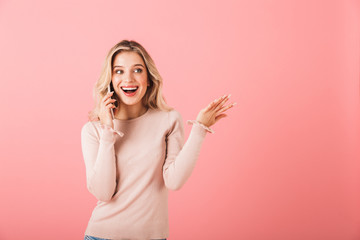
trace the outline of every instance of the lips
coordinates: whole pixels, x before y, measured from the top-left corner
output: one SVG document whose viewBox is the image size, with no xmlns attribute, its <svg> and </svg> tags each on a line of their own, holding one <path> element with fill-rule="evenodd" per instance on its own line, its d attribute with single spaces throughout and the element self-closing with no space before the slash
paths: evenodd
<svg viewBox="0 0 360 240">
<path fill-rule="evenodd" d="M 121 88 L 124 93 L 125 96 L 130 97 L 135 96 L 137 91 L 139 87 L 137 86 L 122 86 Z"/>
<path fill-rule="evenodd" d="M 124 92 L 129 94 L 134 93 L 137 91 L 138 87 L 139 86 L 122 86 L 121 88 Z"/>
</svg>

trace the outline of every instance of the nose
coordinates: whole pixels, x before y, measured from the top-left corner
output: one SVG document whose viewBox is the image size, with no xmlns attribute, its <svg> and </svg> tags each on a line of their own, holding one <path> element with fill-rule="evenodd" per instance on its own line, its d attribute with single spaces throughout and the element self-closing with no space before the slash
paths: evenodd
<svg viewBox="0 0 360 240">
<path fill-rule="evenodd" d="M 131 73 L 129 71 L 128 73 L 123 75 L 124 76 L 123 81 L 123 82 L 128 83 L 134 82 L 133 81 L 133 77 Z"/>
</svg>

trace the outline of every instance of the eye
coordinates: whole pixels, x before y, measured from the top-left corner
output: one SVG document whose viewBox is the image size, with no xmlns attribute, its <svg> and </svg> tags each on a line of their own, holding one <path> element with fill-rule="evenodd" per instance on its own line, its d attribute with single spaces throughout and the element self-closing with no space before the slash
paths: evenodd
<svg viewBox="0 0 360 240">
<path fill-rule="evenodd" d="M 141 68 L 137 68 L 136 70 L 135 68 L 135 71 L 139 70 L 139 73 L 143 72 L 142 71 L 142 69 Z"/>
<path fill-rule="evenodd" d="M 115 73 L 119 73 L 117 72 L 121 71 L 123 70 L 115 70 Z"/>
</svg>

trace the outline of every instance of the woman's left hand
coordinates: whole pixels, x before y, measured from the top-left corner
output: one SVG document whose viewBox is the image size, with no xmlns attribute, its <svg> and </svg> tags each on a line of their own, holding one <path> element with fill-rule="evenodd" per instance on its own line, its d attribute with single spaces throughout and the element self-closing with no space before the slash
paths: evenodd
<svg viewBox="0 0 360 240">
<path fill-rule="evenodd" d="M 225 95 L 210 103 L 207 107 L 201 110 L 198 115 L 196 120 L 201 123 L 208 127 L 212 126 L 214 124 L 219 120 L 222 118 L 227 116 L 224 112 L 234 106 L 237 103 L 233 103 L 228 105 L 224 105 L 230 97 L 232 95 Z"/>
</svg>

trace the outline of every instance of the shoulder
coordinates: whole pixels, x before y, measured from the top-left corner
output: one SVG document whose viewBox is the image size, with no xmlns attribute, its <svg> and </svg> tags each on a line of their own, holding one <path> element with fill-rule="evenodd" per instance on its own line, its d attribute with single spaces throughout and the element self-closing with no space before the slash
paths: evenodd
<svg viewBox="0 0 360 240">
<path fill-rule="evenodd" d="M 175 131 L 175 132 L 181 130 L 179 131 L 183 131 L 184 127 L 182 115 L 181 116 L 180 112 L 174 109 L 168 112 L 168 134 Z"/>
<path fill-rule="evenodd" d="M 82 130 L 83 131 L 87 131 L 92 130 L 96 127 L 94 126 L 100 122 L 98 121 L 87 121 L 84 125 L 83 123 Z"/>
<path fill-rule="evenodd" d="M 170 122 L 178 121 L 182 121 L 182 116 L 179 111 L 178 111 L 174 109 L 170 110 L 172 111 L 168 111 L 168 117 Z"/>
<path fill-rule="evenodd" d="M 81 131 L 81 135 L 83 136 L 87 135 L 98 136 L 99 134 L 99 125 L 100 121 L 88 121 L 82 126 Z"/>
</svg>

